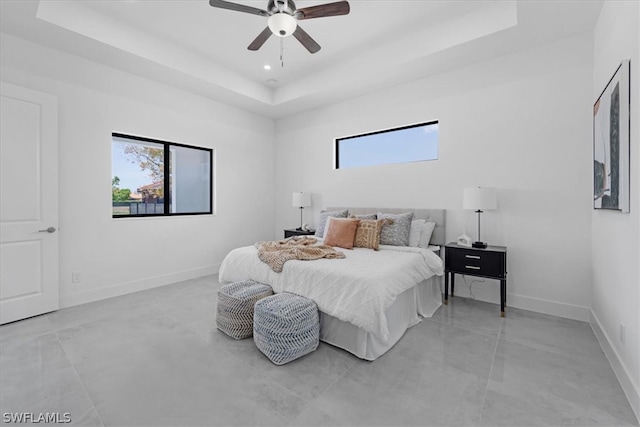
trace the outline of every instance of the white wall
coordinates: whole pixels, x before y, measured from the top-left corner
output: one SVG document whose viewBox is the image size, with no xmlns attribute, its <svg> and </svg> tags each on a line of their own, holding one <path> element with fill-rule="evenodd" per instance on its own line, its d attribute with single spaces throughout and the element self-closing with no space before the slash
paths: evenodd
<svg viewBox="0 0 640 427">
<path fill-rule="evenodd" d="M 273 224 L 274 128 L 273 121 L 192 95 L 166 86 L 7 35 L 2 33 L 2 80 L 55 95 L 59 101 L 60 205 L 60 273 L 61 305 L 67 306 L 217 272 L 219 264 L 230 249 L 271 237 Z M 215 175 L 217 215 L 158 218 L 111 219 L 111 132 L 138 135 L 215 149 L 216 164 Z M 71 284 L 71 271 L 81 271 L 82 283 Z"/>
<path fill-rule="evenodd" d="M 631 194 L 629 214 L 607 211 L 594 211 L 592 215 L 592 272 L 593 276 L 592 305 L 594 330 L 601 333 L 601 342 L 637 415 L 640 420 L 640 273 L 638 269 L 640 262 L 640 119 L 639 107 L 640 57 L 640 7 L 637 1 L 605 2 L 596 26 L 594 36 L 594 74 L 592 90 L 592 99 L 596 100 L 623 59 L 631 59 Z M 620 341 L 619 332 L 620 325 L 626 326 L 626 339 L 624 344 Z"/>
<path fill-rule="evenodd" d="M 316 223 L 319 210 L 327 206 L 353 206 L 447 208 L 447 240 L 454 240 L 466 228 L 468 235 L 476 236 L 476 216 L 462 210 L 463 188 L 470 186 L 496 186 L 499 190 L 499 210 L 483 214 L 483 240 L 508 247 L 508 305 L 584 320 L 589 318 L 591 276 L 588 267 L 591 257 L 590 247 L 591 195 L 591 130 L 592 38 L 586 35 L 524 51 L 277 121 L 276 200 L 276 220 L 274 236 L 282 236 L 282 229 L 296 224 L 298 211 L 290 206 L 291 191 L 310 191 L 313 195 L 313 208 L 305 209 L 307 222 Z M 440 138 L 439 160 L 435 161 L 342 170 L 332 170 L 333 138 L 429 120 L 439 120 Z M 499 302 L 498 282 L 488 281 L 472 291 L 478 299 Z M 458 295 L 467 295 L 469 290 L 460 284 L 455 290 Z"/>
</svg>

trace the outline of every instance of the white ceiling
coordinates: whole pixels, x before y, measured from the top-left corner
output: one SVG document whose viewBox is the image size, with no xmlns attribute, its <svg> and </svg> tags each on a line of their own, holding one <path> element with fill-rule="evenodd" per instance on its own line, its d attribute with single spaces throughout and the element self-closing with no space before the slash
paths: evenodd
<svg viewBox="0 0 640 427">
<path fill-rule="evenodd" d="M 274 118 L 282 117 L 361 94 L 459 67 L 478 61 L 593 30 L 603 1 L 551 0 L 488 1 L 418 0 L 350 0 L 350 15 L 300 21 L 301 26 L 323 47 L 317 54 L 311 55 L 292 37 L 283 39 L 284 67 L 280 64 L 280 38 L 272 36 L 258 52 L 249 51 L 245 47 L 267 26 L 265 17 L 209 7 L 208 0 L 0 0 L 1 31 L 117 68 Z M 333 1 L 297 0 L 296 5 L 300 8 Z M 236 2 L 265 9 L 268 0 L 242 1 Z M 269 72 L 263 68 L 271 64 Z"/>
</svg>

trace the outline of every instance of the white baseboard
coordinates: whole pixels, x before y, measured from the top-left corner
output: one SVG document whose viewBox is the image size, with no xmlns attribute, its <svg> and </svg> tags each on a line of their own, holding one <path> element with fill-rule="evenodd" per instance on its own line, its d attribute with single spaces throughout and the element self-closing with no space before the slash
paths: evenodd
<svg viewBox="0 0 640 427">
<path fill-rule="evenodd" d="M 620 358 L 614 346 L 611 345 L 611 340 L 602 327 L 598 318 L 591 309 L 590 324 L 620 384 L 634 412 L 638 422 L 640 422 L 640 388 L 638 384 L 635 384 L 626 367 Z"/>
<path fill-rule="evenodd" d="M 512 307 L 565 318 L 587 322 L 590 321 L 591 308 L 580 306 L 514 294 L 507 292 L 507 317 L 508 315 L 508 308 Z M 490 289 L 485 287 L 472 287 L 473 297 L 479 300 L 492 303 L 499 304 L 499 285 L 497 282 L 495 287 Z M 456 295 L 461 297 L 470 298 L 469 288 L 465 284 L 456 282 Z"/>
<path fill-rule="evenodd" d="M 128 294 L 157 287 L 218 273 L 220 264 L 208 266 L 180 272 L 146 278 L 138 280 L 117 284 L 101 288 L 88 290 L 84 292 L 64 295 L 60 295 L 60 308 L 65 308 L 105 299 Z"/>
<path fill-rule="evenodd" d="M 590 318 L 590 308 L 588 307 L 581 306 L 536 298 L 518 295 L 508 295 L 508 305 L 513 307 L 545 314 L 581 321 L 588 322 Z"/>
</svg>

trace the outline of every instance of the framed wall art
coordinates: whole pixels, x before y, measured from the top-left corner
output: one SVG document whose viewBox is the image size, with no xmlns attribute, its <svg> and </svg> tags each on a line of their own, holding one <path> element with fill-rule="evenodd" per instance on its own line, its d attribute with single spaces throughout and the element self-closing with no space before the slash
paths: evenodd
<svg viewBox="0 0 640 427">
<path fill-rule="evenodd" d="M 629 60 L 624 60 L 617 69 L 594 105 L 593 114 L 593 153 L 594 175 L 594 209 L 606 209 L 629 213 L 630 185 L 630 64 Z"/>
</svg>

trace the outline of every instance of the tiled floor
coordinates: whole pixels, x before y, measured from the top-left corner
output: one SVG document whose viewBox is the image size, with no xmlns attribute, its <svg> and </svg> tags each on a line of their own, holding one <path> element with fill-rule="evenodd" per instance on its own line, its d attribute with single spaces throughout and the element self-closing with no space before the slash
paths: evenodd
<svg viewBox="0 0 640 427">
<path fill-rule="evenodd" d="M 365 362 L 343 351 L 322 343 L 316 352 L 282 367 L 271 364 L 255 347 L 251 339 L 235 341 L 215 329 L 216 275 L 64 310 L 0 327 L 0 413 L 70 412 L 74 424 L 115 426 L 206 425 L 432 425 L 436 426 L 491 425 L 638 425 L 616 378 L 588 324 L 510 308 L 506 319 L 500 319 L 496 305 L 453 297 L 449 305 L 441 307 L 434 316 L 411 328 L 393 349 L 374 362 Z"/>
</svg>

